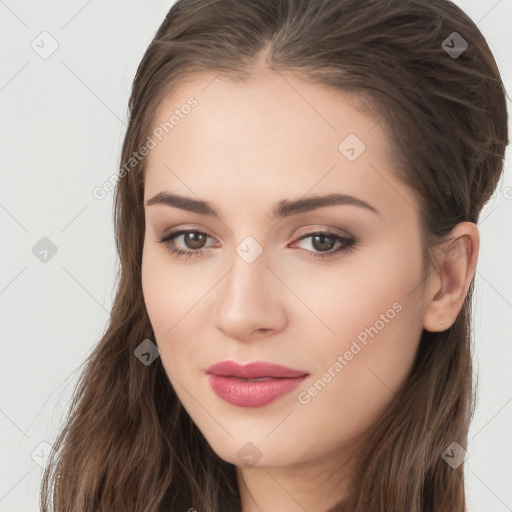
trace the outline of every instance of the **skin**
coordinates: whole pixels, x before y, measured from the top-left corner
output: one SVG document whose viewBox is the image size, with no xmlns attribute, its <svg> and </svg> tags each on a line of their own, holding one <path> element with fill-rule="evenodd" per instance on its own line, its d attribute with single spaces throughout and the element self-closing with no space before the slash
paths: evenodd
<svg viewBox="0 0 512 512">
<path fill-rule="evenodd" d="M 351 464 L 349 459 L 364 432 L 372 425 L 405 380 L 411 368 L 423 328 L 436 332 L 450 327 L 460 310 L 476 265 L 480 238 L 475 224 L 465 222 L 457 225 L 452 234 L 457 241 L 450 251 L 439 251 L 439 268 L 425 281 L 422 270 L 418 204 L 413 191 L 393 177 L 393 149 L 379 120 L 359 108 L 356 99 L 291 75 L 263 69 L 244 84 L 204 75 L 183 83 L 161 104 L 153 126 L 164 122 L 193 95 L 199 104 L 147 155 L 144 200 L 164 191 L 206 201 L 219 212 L 221 220 L 161 204 L 145 206 L 146 226 L 142 266 L 143 294 L 165 370 L 182 403 L 215 452 L 225 460 L 236 465 L 243 512 L 270 511 L 326 510 L 344 496 Z M 241 408 L 225 402 L 213 393 L 203 370 L 221 360 L 272 362 L 308 372 L 311 376 L 296 390 L 261 408 Z M 352 205 L 330 206 L 275 221 L 271 214 L 278 202 L 334 192 L 350 194 L 371 204 L 379 213 Z M 193 229 L 207 234 L 201 255 L 178 259 L 158 239 L 170 230 Z M 397 302 L 402 308 L 384 326 L 338 373 L 332 367 L 338 356 L 344 354 L 365 328 L 372 326 Z M 341 246 L 335 236 L 327 240 L 327 250 L 310 238 L 297 241 L 307 228 L 357 238 L 353 251 L 333 253 Z M 352 132 L 367 146 L 355 161 L 349 161 L 338 149 L 339 144 Z M 257 241 L 263 252 L 250 264 L 236 253 L 237 246 L 249 235 Z M 331 380 L 307 404 L 297 400 L 331 367 Z M 181 236 L 173 241 L 180 249 L 193 252 L 202 249 Z M 257 464 L 245 462 L 237 453 L 249 442 L 257 448 L 247 447 Z M 323 258 L 307 257 L 329 252 L 333 255 Z"/>
</svg>

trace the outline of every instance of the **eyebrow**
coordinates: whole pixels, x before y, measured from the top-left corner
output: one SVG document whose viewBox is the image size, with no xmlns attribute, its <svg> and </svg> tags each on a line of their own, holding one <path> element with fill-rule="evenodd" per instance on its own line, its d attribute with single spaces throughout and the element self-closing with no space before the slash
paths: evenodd
<svg viewBox="0 0 512 512">
<path fill-rule="evenodd" d="M 380 215 L 379 211 L 371 205 L 364 201 L 351 195 L 333 193 L 328 195 L 318 196 L 312 196 L 295 200 L 281 200 L 275 207 L 273 211 L 273 218 L 282 218 L 319 209 L 324 207 L 340 205 L 350 205 L 359 207 Z M 202 215 L 221 218 L 218 212 L 207 202 L 164 192 L 160 192 L 144 203 L 148 206 L 158 204 L 162 204 L 196 213 Z"/>
</svg>

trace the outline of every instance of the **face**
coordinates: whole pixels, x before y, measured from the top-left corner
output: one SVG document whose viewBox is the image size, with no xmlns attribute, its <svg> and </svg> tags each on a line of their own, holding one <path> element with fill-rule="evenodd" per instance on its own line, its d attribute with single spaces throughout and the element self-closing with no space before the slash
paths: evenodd
<svg viewBox="0 0 512 512">
<path fill-rule="evenodd" d="M 146 226 L 142 266 L 142 285 L 145 302 L 166 374 L 185 408 L 218 456 L 238 466 L 253 465 L 276 467 L 330 459 L 339 460 L 382 413 L 410 371 L 422 330 L 422 315 L 427 305 L 419 284 L 423 281 L 419 217 L 414 193 L 393 176 L 393 149 L 379 120 L 360 109 L 354 98 L 322 86 L 268 71 L 243 84 L 203 77 L 181 85 L 160 106 L 146 163 L 144 200 Z M 310 198 L 338 198 L 336 203 Z"/>
</svg>

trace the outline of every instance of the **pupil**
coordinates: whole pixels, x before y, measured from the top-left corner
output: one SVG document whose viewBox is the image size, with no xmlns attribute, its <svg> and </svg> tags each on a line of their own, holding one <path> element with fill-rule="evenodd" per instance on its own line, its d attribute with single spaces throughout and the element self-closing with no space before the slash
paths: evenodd
<svg viewBox="0 0 512 512">
<path fill-rule="evenodd" d="M 315 235 L 313 238 L 313 246 L 314 246 L 316 250 L 328 250 L 332 249 L 334 241 L 330 235 Z M 320 244 L 315 243 L 319 240 L 320 240 Z M 330 243 L 327 243 L 326 240 L 330 240 Z"/>
<path fill-rule="evenodd" d="M 199 249 L 202 247 L 202 243 L 204 243 L 204 235 L 200 233 L 187 233 L 186 236 L 186 242 L 190 249 Z"/>
</svg>

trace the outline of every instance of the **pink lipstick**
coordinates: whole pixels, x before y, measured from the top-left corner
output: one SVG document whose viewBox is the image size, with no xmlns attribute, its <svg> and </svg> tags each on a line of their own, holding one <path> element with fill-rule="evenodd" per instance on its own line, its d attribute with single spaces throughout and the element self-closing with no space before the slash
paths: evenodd
<svg viewBox="0 0 512 512">
<path fill-rule="evenodd" d="M 290 392 L 300 385 L 309 373 L 266 362 L 255 362 L 243 365 L 233 361 L 224 361 L 208 367 L 206 371 L 209 382 L 214 392 L 222 399 L 231 404 L 243 407 L 259 407 L 267 404 Z"/>
</svg>

